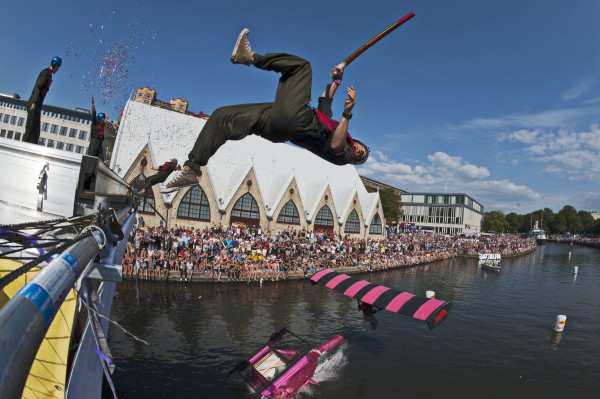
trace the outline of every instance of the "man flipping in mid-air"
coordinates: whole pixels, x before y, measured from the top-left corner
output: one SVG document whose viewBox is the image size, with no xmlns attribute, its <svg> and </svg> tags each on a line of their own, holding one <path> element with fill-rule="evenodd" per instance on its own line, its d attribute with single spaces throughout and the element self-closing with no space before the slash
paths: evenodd
<svg viewBox="0 0 600 399">
<path fill-rule="evenodd" d="M 289 141 L 336 165 L 361 164 L 367 160 L 370 150 L 360 141 L 352 138 L 348 133 L 348 126 L 356 100 L 356 92 L 352 86 L 348 87 L 342 116 L 339 122 L 332 119 L 331 105 L 333 96 L 340 84 L 343 76 L 343 69 L 338 66 L 332 69 L 333 82 L 328 86 L 318 102 L 318 109 L 310 108 L 312 77 L 312 69 L 309 62 L 299 57 L 283 53 L 272 53 L 261 55 L 252 50 L 248 38 L 249 29 L 244 29 L 240 34 L 234 47 L 231 59 L 232 63 L 253 66 L 260 69 L 281 73 L 274 102 L 226 106 L 215 110 L 204 126 L 197 139 L 179 176 L 167 184 L 161 192 L 165 193 L 175 191 L 179 188 L 198 184 L 198 177 L 201 173 L 200 167 L 206 165 L 211 156 L 228 140 L 240 140 L 253 133 L 275 143 Z"/>
</svg>

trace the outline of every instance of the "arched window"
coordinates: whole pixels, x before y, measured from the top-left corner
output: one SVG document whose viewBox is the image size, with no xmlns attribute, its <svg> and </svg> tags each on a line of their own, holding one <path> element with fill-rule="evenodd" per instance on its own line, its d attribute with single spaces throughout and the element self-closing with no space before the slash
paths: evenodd
<svg viewBox="0 0 600 399">
<path fill-rule="evenodd" d="M 260 214 L 259 209 L 257 203 L 251 194 L 246 193 L 237 200 L 232 209 L 231 214 L 230 223 L 243 223 L 249 225 L 259 225 L 260 221 Z"/>
<path fill-rule="evenodd" d="M 315 231 L 323 230 L 328 231 L 333 231 L 334 222 L 332 213 L 330 209 L 327 205 L 324 205 L 319 211 L 316 216 L 314 226 Z"/>
<path fill-rule="evenodd" d="M 356 210 L 353 210 L 348 217 L 345 224 L 344 232 L 347 233 L 353 233 L 357 234 L 360 233 L 360 221 L 357 213 Z"/>
<path fill-rule="evenodd" d="M 382 234 L 382 223 L 379 214 L 375 214 L 370 225 L 369 230 L 369 234 Z"/>
<path fill-rule="evenodd" d="M 177 218 L 188 219 L 201 220 L 210 221 L 210 207 L 206 195 L 200 186 L 194 186 L 184 195 L 177 211 Z"/>
<path fill-rule="evenodd" d="M 155 200 L 152 188 L 147 190 L 145 190 L 144 194 L 140 196 L 140 202 L 138 205 L 138 212 L 142 213 L 151 214 L 155 214 Z M 134 190 L 138 191 L 144 188 L 145 182 L 145 177 L 142 173 L 133 180 L 130 183 Z"/>
<path fill-rule="evenodd" d="M 295 224 L 300 224 L 300 219 L 298 210 L 296 206 L 292 200 L 289 200 L 284 206 L 281 210 L 278 216 L 277 221 L 278 223 Z"/>
</svg>

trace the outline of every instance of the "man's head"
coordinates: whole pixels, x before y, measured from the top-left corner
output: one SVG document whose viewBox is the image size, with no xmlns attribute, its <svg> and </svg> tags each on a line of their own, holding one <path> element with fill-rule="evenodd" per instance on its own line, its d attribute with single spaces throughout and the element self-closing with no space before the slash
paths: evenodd
<svg viewBox="0 0 600 399">
<path fill-rule="evenodd" d="M 178 165 L 178 160 L 175 158 L 171 158 L 171 162 L 176 166 Z"/>
<path fill-rule="evenodd" d="M 52 58 L 50 65 L 53 74 L 56 73 L 62 64 L 62 60 L 60 57 L 56 56 Z"/>
<path fill-rule="evenodd" d="M 363 143 L 360 140 L 354 139 L 353 142 L 354 143 L 353 156 L 354 159 L 353 164 L 358 165 L 365 163 L 369 156 L 370 151 L 368 147 Z"/>
</svg>

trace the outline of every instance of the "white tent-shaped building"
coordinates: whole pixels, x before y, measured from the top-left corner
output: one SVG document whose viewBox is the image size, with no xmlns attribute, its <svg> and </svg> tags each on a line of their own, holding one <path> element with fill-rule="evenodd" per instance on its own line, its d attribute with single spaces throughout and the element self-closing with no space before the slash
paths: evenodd
<svg viewBox="0 0 600 399">
<path fill-rule="evenodd" d="M 354 237 L 383 236 L 385 222 L 379 194 L 367 192 L 354 166 L 335 166 L 299 147 L 288 144 L 275 144 L 257 136 L 252 135 L 240 141 L 230 141 L 220 148 L 202 171 L 198 186 L 185 188 L 170 194 L 161 194 L 159 185 L 145 193 L 140 209 L 147 223 L 156 226 L 163 217 L 169 226 L 178 225 L 200 227 L 241 223 L 277 232 L 289 228 L 333 232 Z M 206 120 L 129 100 L 123 112 L 111 160 L 111 168 L 127 181 L 133 181 L 141 175 L 150 176 L 156 172 L 150 168 L 159 166 L 173 157 L 184 162 Z"/>
</svg>

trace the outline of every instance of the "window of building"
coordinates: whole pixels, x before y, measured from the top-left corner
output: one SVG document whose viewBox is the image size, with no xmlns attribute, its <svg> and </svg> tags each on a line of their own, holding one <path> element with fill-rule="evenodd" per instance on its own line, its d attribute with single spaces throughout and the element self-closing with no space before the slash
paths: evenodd
<svg viewBox="0 0 600 399">
<path fill-rule="evenodd" d="M 55 149 L 56 148 L 61 150 L 64 149 L 64 143 L 60 141 L 56 141 Z"/>
<path fill-rule="evenodd" d="M 12 117 L 11 115 L 11 122 L 9 122 L 13 125 L 17 125 L 16 124 L 17 117 L 13 115 Z"/>
<path fill-rule="evenodd" d="M 246 193 L 238 199 L 236 203 L 235 203 L 231 212 L 231 222 L 238 222 L 247 224 L 252 225 L 252 224 L 259 225 L 260 218 L 260 214 L 257 202 L 250 193 Z"/>
<path fill-rule="evenodd" d="M 58 130 L 58 126 L 54 124 L 52 124 L 50 129 L 50 133 L 55 134 L 56 134 Z"/>
<path fill-rule="evenodd" d="M 0 113 L 0 121 L 2 121 L 3 115 L 4 114 Z M 2 104 L 0 104 L 0 105 L 4 105 Z"/>
<path fill-rule="evenodd" d="M 15 134 L 14 139 L 18 141 L 22 140 L 21 139 L 21 135 L 23 135 L 19 132 L 15 132 Z"/>
<path fill-rule="evenodd" d="M 332 231 L 334 226 L 333 217 L 332 213 L 330 209 L 327 205 L 324 205 L 319 211 L 316 216 L 315 221 L 315 231 L 321 230 Z"/>
<path fill-rule="evenodd" d="M 76 146 L 76 148 L 75 152 L 78 154 L 82 154 L 84 151 L 84 147 L 82 146 Z"/>
<path fill-rule="evenodd" d="M 292 200 L 289 200 L 284 206 L 280 212 L 277 219 L 277 223 L 294 224 L 300 224 L 300 219 L 298 210 L 295 204 Z"/>
<path fill-rule="evenodd" d="M 352 233 L 356 234 L 360 233 L 360 221 L 357 213 L 356 210 L 352 210 L 346 221 L 344 231 L 346 233 Z"/>
<path fill-rule="evenodd" d="M 184 219 L 202 220 L 209 221 L 210 219 L 210 207 L 205 193 L 200 186 L 195 186 L 188 190 L 188 191 L 184 196 L 177 211 L 177 217 Z"/>
<path fill-rule="evenodd" d="M 46 142 L 46 139 L 44 138 L 40 138 L 38 142 L 40 145 L 44 146 Z"/>
<path fill-rule="evenodd" d="M 380 217 L 379 214 L 375 214 L 370 225 L 369 230 L 369 234 L 382 234 L 382 222 Z"/>
<path fill-rule="evenodd" d="M 54 148 L 54 140 L 49 139 L 47 143 L 47 147 Z"/>
<path fill-rule="evenodd" d="M 70 128 L 69 131 L 69 137 L 74 138 L 77 136 L 77 129 L 73 128 Z"/>
<path fill-rule="evenodd" d="M 66 137 L 67 133 L 68 128 L 64 126 L 63 125 L 60 129 L 60 133 L 59 134 Z"/>
<path fill-rule="evenodd" d="M 67 143 L 65 150 L 68 151 L 72 152 L 74 147 L 74 145 L 69 143 L 68 145 Z"/>
<path fill-rule="evenodd" d="M 5 123 L 9 123 L 10 117 L 10 115 L 6 114 L 4 116 L 3 122 Z"/>
<path fill-rule="evenodd" d="M 7 133 L 6 129 L 1 129 L 0 132 L 0 137 L 6 137 L 6 133 Z"/>
<path fill-rule="evenodd" d="M 44 132 L 47 132 L 49 127 L 49 123 L 45 122 L 43 124 L 42 122 L 42 126 L 41 130 Z"/>
<path fill-rule="evenodd" d="M 138 212 L 143 213 L 150 214 L 154 214 L 155 200 L 153 190 L 149 189 L 150 190 L 145 190 L 143 196 L 142 196 L 138 205 Z M 144 175 L 138 175 L 134 180 L 130 182 L 131 186 L 137 191 L 141 190 L 144 187 L 145 179 Z"/>
<path fill-rule="evenodd" d="M 79 139 L 82 140 L 87 140 L 87 132 L 83 130 L 80 130 L 79 133 Z"/>
<path fill-rule="evenodd" d="M 19 117 L 18 120 L 18 121 L 17 125 L 19 126 L 23 126 L 25 119 L 23 117 Z"/>
</svg>

